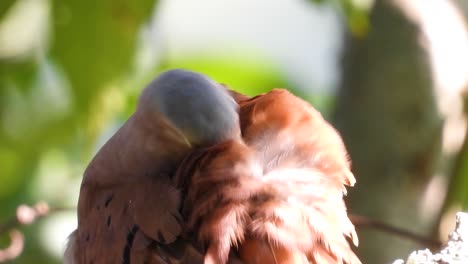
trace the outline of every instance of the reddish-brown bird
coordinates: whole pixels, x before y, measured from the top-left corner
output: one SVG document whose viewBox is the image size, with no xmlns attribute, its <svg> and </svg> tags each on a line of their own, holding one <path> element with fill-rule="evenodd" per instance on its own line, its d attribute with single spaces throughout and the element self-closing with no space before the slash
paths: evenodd
<svg viewBox="0 0 468 264">
<path fill-rule="evenodd" d="M 229 96 L 226 89 L 203 75 L 181 70 L 173 70 L 162 74 L 145 89 L 141 96 L 135 113 L 96 155 L 86 170 L 81 188 L 78 210 L 78 229 L 71 235 L 64 262 L 71 264 L 104 263 L 192 264 L 197 263 L 295 264 L 300 263 L 333 264 L 339 263 L 356 264 L 360 262 L 351 249 L 348 237 L 357 245 L 357 237 L 353 226 L 348 217 L 343 199 L 346 185 L 352 186 L 355 180 L 352 174 L 344 145 L 338 133 L 307 103 L 285 90 L 277 89 L 265 94 L 252 98 L 233 92 Z"/>
<path fill-rule="evenodd" d="M 354 227 L 347 215 L 343 196 L 346 192 L 345 185 L 352 186 L 355 182 L 344 145 L 338 133 L 322 118 L 321 114 L 304 101 L 285 90 L 277 89 L 251 99 L 236 93 L 232 93 L 240 106 L 240 127 L 242 136 L 234 136 L 224 142 L 196 151 L 184 161 L 179 170 L 177 180 L 185 195 L 183 213 L 187 220 L 187 228 L 194 231 L 200 242 L 206 246 L 204 264 L 225 264 L 231 251 L 237 251 L 244 263 L 307 263 L 328 264 L 343 263 L 354 264 L 361 263 L 352 250 L 348 242 L 349 237 L 357 246 L 358 242 Z"/>
<path fill-rule="evenodd" d="M 161 74 L 145 88 L 139 99 L 136 111 L 98 152 L 85 171 L 82 181 L 78 206 L 78 227 L 70 237 L 65 256 L 65 264 L 109 264 L 120 263 L 126 264 L 155 263 L 196 263 L 196 259 L 202 259 L 200 254 L 182 239 L 183 224 L 179 211 L 182 195 L 172 182 L 171 177 L 181 162 L 194 148 L 222 142 L 231 137 L 231 133 L 238 132 L 238 106 L 225 89 L 204 75 L 184 70 L 171 70 Z M 165 249 L 173 250 L 166 254 Z"/>
</svg>

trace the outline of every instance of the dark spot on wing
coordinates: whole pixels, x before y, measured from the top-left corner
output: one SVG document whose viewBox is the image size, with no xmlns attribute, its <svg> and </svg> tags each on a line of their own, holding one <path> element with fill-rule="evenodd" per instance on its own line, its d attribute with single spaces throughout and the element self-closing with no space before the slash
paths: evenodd
<svg viewBox="0 0 468 264">
<path fill-rule="evenodd" d="M 151 251 L 156 253 L 157 255 L 164 263 L 170 264 L 174 263 L 168 258 L 167 254 L 171 255 L 171 257 L 173 257 L 170 253 L 163 248 L 164 245 L 161 244 L 156 241 L 152 241 L 148 247 Z M 173 244 L 168 244 L 171 245 Z"/>
<path fill-rule="evenodd" d="M 182 220 L 180 216 L 171 212 L 170 214 L 174 217 L 178 224 L 182 225 Z"/>
<path fill-rule="evenodd" d="M 162 233 L 158 230 L 157 233 L 157 235 L 159 242 L 166 243 L 166 241 Z"/>
<path fill-rule="evenodd" d="M 160 244 L 158 246 L 160 249 L 169 255 L 174 259 L 181 260 L 184 256 L 184 254 L 186 250 L 186 245 L 187 241 L 180 239 L 178 239 L 172 243 L 164 245 Z"/>
<path fill-rule="evenodd" d="M 127 237 L 127 242 L 124 248 L 123 253 L 123 257 L 122 264 L 130 264 L 130 260 L 131 260 L 130 254 L 132 246 L 135 236 L 136 233 L 139 229 L 138 225 L 134 225 L 132 229 L 128 232 Z"/>
<path fill-rule="evenodd" d="M 90 238 L 89 232 L 86 236 L 85 240 L 87 241 L 85 242 L 88 242 Z"/>
<path fill-rule="evenodd" d="M 111 216 L 109 215 L 107 219 L 107 226 L 109 227 L 111 223 Z"/>
<path fill-rule="evenodd" d="M 106 199 L 105 204 L 106 209 L 114 197 L 114 194 L 113 193 Z"/>
</svg>

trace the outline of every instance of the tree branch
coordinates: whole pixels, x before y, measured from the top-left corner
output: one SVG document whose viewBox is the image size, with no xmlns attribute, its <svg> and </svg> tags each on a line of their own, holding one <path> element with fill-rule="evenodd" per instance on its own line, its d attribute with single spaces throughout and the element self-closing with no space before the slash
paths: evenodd
<svg viewBox="0 0 468 264">
<path fill-rule="evenodd" d="M 351 215 L 350 213 L 349 217 L 354 225 L 359 228 L 359 227 L 364 228 L 372 228 L 386 233 L 395 235 L 404 238 L 408 239 L 430 248 L 441 248 L 443 244 L 442 242 L 431 238 L 420 235 L 406 229 L 396 227 L 378 220 L 358 215 Z"/>
<path fill-rule="evenodd" d="M 17 207 L 15 216 L 3 224 L 0 224 L 0 235 L 9 232 L 10 238 L 10 245 L 3 249 L 0 249 L 0 262 L 4 262 L 12 260 L 18 257 L 22 252 L 24 248 L 24 236 L 17 228 L 21 226 L 29 225 L 33 223 L 38 219 L 44 217 L 53 212 L 57 212 L 61 211 L 70 210 L 71 208 L 60 207 L 56 207 L 50 208 L 46 202 L 37 202 L 33 207 L 23 204 Z"/>
<path fill-rule="evenodd" d="M 18 206 L 15 217 L 0 225 L 0 236 L 10 231 L 10 245 L 4 249 L 0 249 L 0 262 L 8 261 L 17 258 L 22 253 L 24 245 L 24 235 L 16 229 L 21 226 L 29 225 L 35 222 L 36 220 L 55 212 L 59 212 L 69 210 L 74 210 L 73 208 L 63 207 L 50 207 L 46 202 L 37 202 L 33 207 L 23 204 Z M 380 221 L 359 215 L 349 215 L 350 219 L 357 228 L 372 228 L 379 231 L 395 235 L 407 239 L 412 240 L 428 247 L 435 248 L 440 248 L 443 242 L 416 234 L 408 230 L 396 227 Z"/>
</svg>

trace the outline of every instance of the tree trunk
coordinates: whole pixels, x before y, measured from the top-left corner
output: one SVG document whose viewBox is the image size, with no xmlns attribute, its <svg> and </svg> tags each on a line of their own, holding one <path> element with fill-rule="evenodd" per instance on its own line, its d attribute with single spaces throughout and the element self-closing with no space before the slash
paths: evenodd
<svg viewBox="0 0 468 264">
<path fill-rule="evenodd" d="M 349 37 L 345 48 L 342 67 L 342 81 L 333 118 L 337 129 L 342 133 L 353 163 L 353 170 L 357 178 L 357 185 L 351 192 L 348 201 L 351 212 L 379 219 L 397 226 L 406 227 L 417 227 L 418 233 L 429 233 L 436 217 L 423 215 L 419 209 L 425 188 L 437 165 L 442 127 L 434 96 L 433 81 L 428 55 L 421 42 L 421 29 L 403 11 L 399 3 L 404 1 L 377 0 L 370 15 L 370 31 L 365 37 L 360 39 Z M 420 246 L 399 238 L 370 230 L 358 230 L 360 238 L 359 254 L 364 263 L 387 263 L 395 258 L 405 256 L 411 251 Z"/>
</svg>

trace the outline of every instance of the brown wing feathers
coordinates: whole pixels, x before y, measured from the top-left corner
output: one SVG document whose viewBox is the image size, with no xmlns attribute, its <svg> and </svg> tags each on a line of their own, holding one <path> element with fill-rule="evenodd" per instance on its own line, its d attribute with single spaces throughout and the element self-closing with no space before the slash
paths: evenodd
<svg viewBox="0 0 468 264">
<path fill-rule="evenodd" d="M 65 256 L 68 264 L 97 263 L 198 263 L 213 264 L 236 263 L 240 264 L 281 263 L 360 264 L 349 244 L 348 237 L 357 243 L 354 227 L 347 216 L 343 195 L 346 190 L 345 185 L 354 185 L 354 179 L 343 143 L 337 132 L 308 104 L 285 90 L 276 89 L 268 93 L 251 98 L 230 90 L 230 94 L 239 105 L 239 122 L 232 132 L 231 124 L 238 121 L 232 100 L 210 90 L 210 96 L 230 121 L 226 123 L 222 115 L 212 115 L 208 108 L 201 108 L 192 119 L 187 119 L 168 104 L 158 96 L 174 88 L 168 84 L 175 80 L 186 88 L 198 93 L 195 83 L 202 83 L 205 89 L 211 89 L 214 84 L 203 76 L 180 70 L 169 72 L 146 91 L 138 110 L 105 146 L 99 152 L 86 171 L 80 192 L 78 229 L 72 234 Z M 215 129 L 220 128 L 216 138 L 225 141 L 214 143 L 204 136 L 198 122 L 206 122 L 197 116 L 218 118 Z M 166 117 L 181 125 L 178 129 Z M 205 146 L 195 150 L 191 147 L 198 144 Z M 203 107 L 203 100 L 194 100 Z"/>
</svg>

